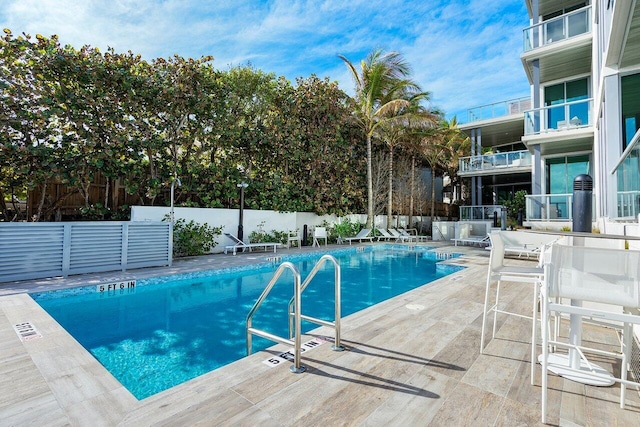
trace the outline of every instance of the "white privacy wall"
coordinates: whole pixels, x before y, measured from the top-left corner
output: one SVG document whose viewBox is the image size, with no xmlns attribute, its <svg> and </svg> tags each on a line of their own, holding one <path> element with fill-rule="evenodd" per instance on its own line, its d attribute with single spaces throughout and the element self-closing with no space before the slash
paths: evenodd
<svg viewBox="0 0 640 427">
<path fill-rule="evenodd" d="M 305 224 L 310 232 L 313 227 L 325 223 L 334 224 L 339 222 L 344 218 L 354 222 L 366 223 L 366 214 L 354 214 L 341 217 L 334 215 L 318 215 L 307 212 L 280 212 L 268 210 L 259 210 L 243 209 L 243 232 L 245 241 L 252 231 L 258 230 L 261 225 L 264 232 L 298 230 L 301 234 Z M 192 220 L 197 223 L 205 223 L 213 227 L 223 226 L 223 233 L 227 232 L 236 235 L 239 222 L 239 209 L 206 208 L 174 207 L 174 219 L 183 219 L 188 222 Z M 159 221 L 170 214 L 170 207 L 142 206 L 131 206 L 131 221 Z M 222 234 L 218 239 L 218 245 L 211 250 L 212 253 L 222 252 L 225 246 L 233 243 Z M 408 216 L 394 216 L 392 223 L 399 227 L 408 227 Z M 376 215 L 375 220 L 375 226 L 382 228 L 387 228 L 386 215 Z M 428 217 L 414 216 L 413 221 L 428 220 Z"/>
<path fill-rule="evenodd" d="M 310 228 L 322 224 L 325 220 L 330 223 L 336 223 L 339 219 L 333 215 L 319 216 L 312 213 L 279 212 L 268 210 L 259 210 L 243 209 L 243 232 L 245 241 L 252 231 L 259 230 L 260 225 L 265 232 L 278 231 L 302 231 L 305 224 Z M 223 227 L 223 233 L 227 232 L 237 236 L 239 220 L 239 209 L 203 208 L 175 207 L 174 212 L 175 219 L 183 219 L 188 222 L 192 220 L 197 223 L 205 223 L 213 227 Z M 170 214 L 170 207 L 132 206 L 131 221 L 158 221 Z M 218 245 L 211 250 L 212 253 L 222 252 L 225 246 L 233 243 L 226 236 L 222 235 L 218 238 Z"/>
</svg>

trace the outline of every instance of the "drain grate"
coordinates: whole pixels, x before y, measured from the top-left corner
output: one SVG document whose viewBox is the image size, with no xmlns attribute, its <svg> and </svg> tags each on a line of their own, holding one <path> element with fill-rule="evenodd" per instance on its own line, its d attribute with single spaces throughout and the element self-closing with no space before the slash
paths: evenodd
<svg viewBox="0 0 640 427">
<path fill-rule="evenodd" d="M 444 260 L 454 258 L 454 254 L 453 253 L 443 252 L 436 252 L 436 259 L 440 260 Z"/>
</svg>

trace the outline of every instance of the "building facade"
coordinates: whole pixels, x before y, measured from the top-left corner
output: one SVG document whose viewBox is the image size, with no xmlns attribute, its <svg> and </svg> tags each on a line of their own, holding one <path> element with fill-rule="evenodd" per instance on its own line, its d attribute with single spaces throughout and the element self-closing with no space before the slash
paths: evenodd
<svg viewBox="0 0 640 427">
<path fill-rule="evenodd" d="M 523 50 L 520 55 L 530 86 L 530 97 L 506 101 L 469 110 L 468 122 L 459 127 L 470 136 L 472 143 L 471 157 L 460 160 L 460 175 L 470 180 L 473 206 L 493 206 L 509 198 L 518 190 L 527 190 L 526 221 L 530 224 L 571 222 L 574 178 L 579 174 L 589 174 L 593 180 L 593 219 L 637 220 L 640 209 L 640 146 L 638 142 L 640 123 L 640 3 L 632 0 L 594 0 L 590 2 L 570 0 L 527 0 L 530 24 L 523 32 Z"/>
</svg>

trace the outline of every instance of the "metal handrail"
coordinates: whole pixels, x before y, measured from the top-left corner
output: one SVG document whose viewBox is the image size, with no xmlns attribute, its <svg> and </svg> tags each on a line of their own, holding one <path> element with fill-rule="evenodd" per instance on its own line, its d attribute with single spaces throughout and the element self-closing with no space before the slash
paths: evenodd
<svg viewBox="0 0 640 427">
<path fill-rule="evenodd" d="M 290 262 L 284 262 L 279 266 L 270 282 L 267 285 L 247 316 L 246 324 L 247 344 L 247 355 L 250 355 L 252 351 L 252 335 L 257 335 L 275 342 L 294 346 L 294 365 L 289 369 L 294 373 L 302 373 L 307 369 L 300 365 L 301 341 L 300 315 L 301 307 L 300 299 L 301 291 L 301 283 L 299 270 Z M 286 268 L 291 270 L 294 276 L 295 331 L 295 337 L 294 341 L 284 338 L 278 336 L 252 327 L 252 318 L 256 311 L 270 292 L 273 287 Z"/>
<path fill-rule="evenodd" d="M 298 317 L 307 321 L 313 323 L 323 326 L 333 327 L 335 332 L 334 346 L 331 348 L 336 351 L 341 351 L 345 349 L 340 342 L 341 295 L 340 291 L 341 287 L 341 275 L 340 266 L 335 257 L 327 254 L 320 258 L 301 286 L 300 292 L 302 293 L 306 288 L 326 261 L 331 261 L 334 265 L 334 286 L 335 298 L 334 321 L 330 322 L 325 320 L 304 315 L 300 312 L 300 308 L 292 309 L 295 301 L 295 297 L 290 300 L 288 308 L 289 320 L 289 335 L 291 339 L 294 332 L 298 335 L 300 326 L 298 321 L 295 326 L 293 322 Z"/>
</svg>

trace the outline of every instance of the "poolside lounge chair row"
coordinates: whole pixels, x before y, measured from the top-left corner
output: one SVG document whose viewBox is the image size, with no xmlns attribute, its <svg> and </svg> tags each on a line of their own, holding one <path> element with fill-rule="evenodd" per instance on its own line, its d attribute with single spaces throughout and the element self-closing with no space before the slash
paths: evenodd
<svg viewBox="0 0 640 427">
<path fill-rule="evenodd" d="M 357 235 L 350 237 L 339 237 L 338 243 L 344 243 L 348 242 L 351 245 L 355 240 L 361 243 L 364 241 L 372 242 L 377 237 L 378 241 L 387 240 L 393 240 L 396 242 L 416 242 L 425 236 L 410 235 L 406 230 L 386 229 L 376 228 L 380 236 L 371 236 L 371 229 L 364 227 Z M 230 233 L 223 233 L 235 244 L 225 246 L 224 254 L 231 250 L 235 256 L 238 250 L 250 252 L 254 248 L 264 248 L 266 250 L 273 248 L 274 254 L 281 243 L 277 242 L 245 243 L 236 236 Z M 327 244 L 327 232 L 325 227 L 315 227 L 312 246 L 320 246 L 320 243 L 323 239 L 326 246 Z M 299 248 L 301 242 L 297 231 L 295 234 L 289 233 L 287 246 L 290 247 L 292 242 L 296 242 Z"/>
<path fill-rule="evenodd" d="M 381 228 L 376 228 L 380 235 L 377 240 L 380 241 L 385 240 L 390 241 L 392 240 L 396 242 L 417 242 L 422 236 L 413 235 L 409 234 L 406 230 L 402 229 L 395 229 L 391 228 L 387 229 Z"/>
</svg>

